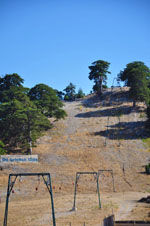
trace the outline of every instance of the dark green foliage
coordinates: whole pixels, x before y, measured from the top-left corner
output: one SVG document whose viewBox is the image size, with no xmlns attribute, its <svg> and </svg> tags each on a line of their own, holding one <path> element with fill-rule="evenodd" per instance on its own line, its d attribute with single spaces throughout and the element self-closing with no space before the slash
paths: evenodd
<svg viewBox="0 0 150 226">
<path fill-rule="evenodd" d="M 70 101 L 70 100 L 69 96 L 65 94 L 64 99 L 66 101 Z"/>
<path fill-rule="evenodd" d="M 3 148 L 5 147 L 4 143 L 0 140 L 0 155 L 2 155 L 6 154 L 6 150 Z"/>
<path fill-rule="evenodd" d="M 7 74 L 2 78 L 0 78 L 0 85 L 1 83 L 0 88 L 0 90 L 4 90 L 4 91 L 8 89 L 10 89 L 10 87 L 18 87 L 22 86 L 22 85 L 24 81 L 17 73 L 12 73 L 14 74 Z"/>
<path fill-rule="evenodd" d="M 55 89 L 56 94 L 60 100 L 61 100 L 65 99 L 63 98 L 65 94 L 64 92 L 60 91 L 59 91 Z"/>
<path fill-rule="evenodd" d="M 150 103 L 147 108 L 147 115 L 150 120 Z"/>
<path fill-rule="evenodd" d="M 132 73 L 133 70 L 139 71 L 138 70 L 142 71 L 145 75 L 146 79 L 150 82 L 150 70 L 143 62 L 139 61 L 134 61 L 134 62 L 127 64 L 125 69 L 119 73 L 118 77 L 120 80 L 125 82 L 125 85 L 130 87 L 134 85 L 134 83 L 136 75 L 133 76 Z"/>
<path fill-rule="evenodd" d="M 130 97 L 134 99 L 134 101 L 141 101 L 146 103 L 147 104 L 148 104 L 150 95 L 150 91 L 148 87 L 148 79 L 147 81 L 145 73 L 141 68 L 137 69 L 138 68 L 131 70 L 131 75 L 134 79 L 134 85 L 131 85 L 131 87 L 129 93 Z"/>
<path fill-rule="evenodd" d="M 110 73 L 108 70 L 110 63 L 107 62 L 102 60 L 99 60 L 94 62 L 93 61 L 92 66 L 89 66 L 90 71 L 89 75 L 89 79 L 92 80 L 94 80 L 94 84 L 95 83 L 93 87 L 93 90 L 100 95 L 101 95 L 103 90 L 103 86 L 101 85 L 105 84 L 106 86 L 107 74 L 111 74 Z"/>
<path fill-rule="evenodd" d="M 0 140 L 5 143 L 6 149 L 23 148 L 27 149 L 31 155 L 33 145 L 38 137 L 45 131 L 51 128 L 51 124 L 47 117 L 54 117 L 57 119 L 63 118 L 66 114 L 64 110 L 60 109 L 63 105 L 57 96 L 55 91 L 47 85 L 41 84 L 36 86 L 30 90 L 22 86 L 23 80 L 20 76 L 16 74 L 8 75 L 0 79 L 0 125 L 1 131 L 0 136 Z M 3 149 L 0 142 L 1 153 Z"/>
<path fill-rule="evenodd" d="M 145 170 L 147 174 L 150 174 L 150 164 L 149 164 L 145 166 Z"/>
<path fill-rule="evenodd" d="M 144 63 L 139 61 L 134 61 L 136 62 L 129 63 L 124 70 L 125 71 L 121 71 L 118 76 L 118 79 L 125 82 L 125 85 L 129 86 L 130 88 L 129 94 L 130 96 L 133 100 L 134 106 L 137 100 L 138 101 L 142 101 L 148 104 L 150 96 L 150 91 L 148 87 L 149 87 L 150 83 L 150 70 Z"/>
<path fill-rule="evenodd" d="M 29 96 L 31 101 L 33 101 L 37 108 L 41 110 L 42 114 L 43 114 L 48 117 L 54 117 L 57 119 L 64 118 L 66 115 L 65 111 L 60 108 L 64 106 L 63 105 L 62 102 L 61 102 L 56 94 L 55 90 L 48 86 L 49 85 L 42 84 L 38 84 L 30 90 L 28 96 Z"/>
<path fill-rule="evenodd" d="M 68 101 L 72 101 L 75 100 L 76 93 L 75 90 L 75 84 L 74 86 L 71 82 L 64 90 L 66 92 L 64 98 L 64 100 Z"/>
<path fill-rule="evenodd" d="M 0 105 L 0 126 L 1 130 L 0 139 L 9 147 L 24 147 L 29 148 L 30 142 L 32 142 L 32 146 L 33 145 L 37 138 L 41 135 L 42 131 L 44 131 L 50 128 L 51 128 L 50 122 L 49 121 L 37 108 L 29 99 L 26 95 L 21 101 L 15 99 L 9 102 L 4 103 Z"/>
<path fill-rule="evenodd" d="M 109 87 L 106 85 L 102 85 L 103 89 L 107 89 Z"/>
<path fill-rule="evenodd" d="M 150 101 L 149 104 L 147 107 L 147 117 L 148 119 L 146 125 L 147 128 L 150 132 Z"/>
<path fill-rule="evenodd" d="M 22 84 L 24 80 L 17 74 L 13 73 L 15 74 L 7 74 L 2 78 L 0 78 L 0 102 L 3 103 L 1 102 L 6 102 L 11 100 L 15 98 L 19 99 L 18 98 L 20 97 L 21 93 L 25 93 L 27 91 L 26 88 L 23 87 Z"/>
<path fill-rule="evenodd" d="M 76 93 L 76 98 L 82 98 L 86 95 L 82 92 L 84 91 L 80 88 L 78 91 L 77 95 Z"/>
<path fill-rule="evenodd" d="M 149 131 L 150 129 L 150 70 L 144 63 L 139 61 L 137 61 L 127 64 L 125 69 L 119 73 L 118 78 L 120 80 L 125 82 L 125 86 L 126 85 L 130 87 L 129 94 L 130 96 L 133 100 L 133 106 L 137 105 L 136 104 L 136 102 L 141 101 L 146 103 L 147 107 L 147 116 L 148 118 L 146 126 Z"/>
<path fill-rule="evenodd" d="M 93 87 L 93 91 L 97 93 L 101 93 L 100 92 L 99 84 L 97 82 Z M 107 87 L 107 85 L 102 85 L 102 88 L 104 91 Z"/>
<path fill-rule="evenodd" d="M 93 91 L 99 94 L 100 94 L 100 87 L 98 83 L 96 82 L 93 86 Z"/>
</svg>

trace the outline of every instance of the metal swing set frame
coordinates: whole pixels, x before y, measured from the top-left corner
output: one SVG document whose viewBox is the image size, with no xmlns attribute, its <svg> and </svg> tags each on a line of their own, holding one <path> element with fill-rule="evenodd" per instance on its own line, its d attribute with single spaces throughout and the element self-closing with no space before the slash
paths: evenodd
<svg viewBox="0 0 150 226">
<path fill-rule="evenodd" d="M 115 192 L 115 186 L 114 179 L 113 170 L 98 170 L 98 172 L 77 172 L 76 175 L 75 184 L 74 193 L 74 197 L 73 208 L 70 210 L 75 211 L 76 209 L 76 203 L 77 189 L 77 185 L 81 174 L 82 175 L 88 175 L 90 174 L 96 176 L 96 181 L 97 186 L 98 200 L 100 210 L 102 206 L 101 204 L 100 191 L 99 178 L 101 174 L 102 173 L 107 172 L 111 174 L 112 178 L 113 192 Z"/>
<path fill-rule="evenodd" d="M 101 208 L 101 201 L 100 197 L 99 184 L 99 176 L 98 172 L 77 172 L 76 175 L 75 184 L 74 195 L 74 199 L 72 211 L 75 211 L 76 209 L 76 202 L 77 188 L 77 184 L 80 177 L 80 175 L 92 175 L 96 176 L 96 180 L 97 188 L 98 198 L 99 208 Z"/>
<path fill-rule="evenodd" d="M 53 194 L 52 189 L 51 178 L 50 173 L 20 173 L 18 174 L 9 174 L 8 183 L 7 193 L 5 209 L 4 219 L 3 226 L 7 226 L 8 213 L 8 209 L 9 199 L 11 193 L 16 181 L 17 177 L 37 176 L 38 176 L 39 179 L 40 175 L 43 179 L 44 183 L 46 186 L 50 195 L 51 200 L 52 216 L 53 222 L 53 226 L 56 226 L 55 214 L 54 209 Z M 46 177 L 48 178 L 45 178 Z"/>
<path fill-rule="evenodd" d="M 98 170 L 98 172 L 99 176 L 105 172 L 111 173 L 110 174 L 112 178 L 112 179 L 113 192 L 115 192 L 115 188 L 114 175 L 113 170 L 104 170 L 102 169 Z"/>
</svg>

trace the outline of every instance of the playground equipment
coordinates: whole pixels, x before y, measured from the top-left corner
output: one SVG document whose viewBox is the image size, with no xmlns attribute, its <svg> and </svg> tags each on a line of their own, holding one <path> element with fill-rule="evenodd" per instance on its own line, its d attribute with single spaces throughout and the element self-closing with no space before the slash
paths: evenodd
<svg viewBox="0 0 150 226">
<path fill-rule="evenodd" d="M 115 192 L 115 188 L 114 177 L 113 170 L 98 170 L 98 177 L 105 172 L 111 173 L 110 174 L 112 178 L 113 192 Z"/>
<path fill-rule="evenodd" d="M 96 172 L 77 172 L 76 175 L 75 184 L 74 197 L 74 201 L 72 211 L 75 211 L 76 209 L 76 202 L 77 188 L 77 184 L 79 180 L 81 174 L 82 175 L 94 175 L 96 179 L 97 188 L 98 198 L 99 204 L 99 208 L 101 208 L 100 192 L 99 189 L 99 174 Z"/>
<path fill-rule="evenodd" d="M 78 182 L 81 174 L 82 175 L 94 175 L 94 177 L 96 180 L 97 188 L 98 198 L 99 204 L 99 208 L 101 208 L 100 190 L 99 181 L 99 179 L 100 175 L 104 173 L 104 172 L 108 172 L 111 175 L 112 179 L 113 190 L 115 193 L 115 188 L 114 177 L 113 170 L 100 170 L 102 169 L 98 170 L 98 172 L 77 172 L 76 175 L 75 183 L 74 196 L 74 201 L 72 211 L 75 211 L 76 209 L 76 200 L 77 192 Z"/>
<path fill-rule="evenodd" d="M 51 199 L 52 215 L 53 222 L 53 226 L 56 226 L 55 215 L 54 208 L 53 195 L 51 182 L 51 178 L 50 173 L 21 173 L 17 174 L 9 174 L 8 183 L 7 193 L 6 202 L 5 210 L 4 221 L 3 226 L 7 226 L 8 210 L 9 199 L 11 192 L 14 193 L 13 190 L 14 192 L 13 188 L 15 184 L 17 177 L 19 177 L 19 181 L 23 175 L 24 178 L 25 177 L 30 176 L 34 176 L 38 177 L 38 182 L 40 177 L 40 175 L 43 179 L 44 183 L 46 186 L 50 195 Z M 36 190 L 38 190 L 38 187 L 36 187 Z"/>
</svg>

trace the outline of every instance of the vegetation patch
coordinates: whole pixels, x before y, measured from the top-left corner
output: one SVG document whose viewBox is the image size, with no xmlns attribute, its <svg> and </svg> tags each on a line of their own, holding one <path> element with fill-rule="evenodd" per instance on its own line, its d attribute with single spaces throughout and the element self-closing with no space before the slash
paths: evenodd
<svg viewBox="0 0 150 226">
<path fill-rule="evenodd" d="M 6 154 L 6 150 L 3 148 L 5 147 L 4 143 L 0 140 L 0 155 L 2 155 Z"/>
<path fill-rule="evenodd" d="M 144 143 L 146 147 L 150 148 L 150 138 L 145 138 L 141 140 L 144 142 Z"/>
<path fill-rule="evenodd" d="M 150 174 L 150 164 L 149 164 L 145 166 L 145 170 L 147 174 Z"/>
</svg>

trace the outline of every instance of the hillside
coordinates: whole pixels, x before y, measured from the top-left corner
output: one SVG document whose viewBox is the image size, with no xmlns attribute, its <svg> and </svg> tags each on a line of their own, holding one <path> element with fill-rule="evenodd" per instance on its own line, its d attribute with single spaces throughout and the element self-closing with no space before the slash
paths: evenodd
<svg viewBox="0 0 150 226">
<path fill-rule="evenodd" d="M 37 141 L 37 146 L 33 150 L 34 154 L 39 154 L 39 163 L 32 165 L 28 164 L 12 165 L 3 169 L 0 173 L 0 194 L 1 198 L 0 209 L 0 224 L 3 219 L 8 174 L 14 172 L 50 172 L 52 177 L 54 197 L 57 225 L 69 225 L 69 221 L 74 223 L 71 225 L 83 225 L 83 221 L 90 225 L 100 225 L 99 221 L 109 214 L 115 213 L 117 219 L 122 219 L 141 220 L 146 219 L 150 221 L 148 204 L 136 204 L 140 198 L 147 196 L 150 190 L 149 176 L 144 173 L 144 167 L 150 160 L 150 155 L 149 148 L 142 140 L 149 137 L 144 128 L 146 119 L 144 111 L 145 107 L 142 103 L 138 103 L 137 107 L 133 110 L 132 102 L 128 97 L 128 88 L 114 88 L 113 90 L 109 89 L 105 91 L 101 99 L 94 95 L 90 95 L 81 100 L 65 103 L 64 108 L 68 115 L 65 120 L 61 120 L 57 122 L 53 122 L 53 128 Z M 40 182 L 39 192 L 34 191 L 38 182 L 34 179 L 23 180 L 20 186 L 18 181 L 16 184 L 15 193 L 11 196 L 9 218 L 10 225 L 49 225 L 49 197 L 43 185 Z M 102 209 L 98 210 L 98 205 L 95 180 L 90 176 L 81 177 L 78 184 L 77 203 L 77 212 L 70 212 L 73 204 L 73 196 L 75 175 L 77 171 L 97 171 L 100 169 L 112 169 L 114 173 L 115 187 L 116 192 L 113 194 L 111 176 L 107 173 L 100 177 L 100 187 L 102 203 Z M 139 213 L 141 206 L 147 210 Z M 18 211 L 20 211 L 20 217 L 18 217 Z M 134 214 L 132 215 L 132 209 Z"/>
</svg>

